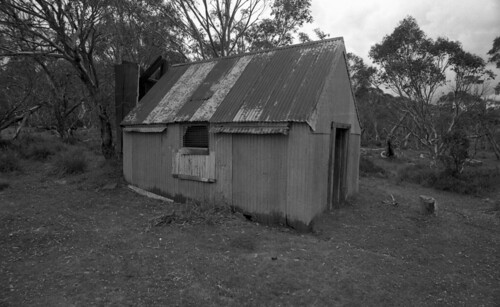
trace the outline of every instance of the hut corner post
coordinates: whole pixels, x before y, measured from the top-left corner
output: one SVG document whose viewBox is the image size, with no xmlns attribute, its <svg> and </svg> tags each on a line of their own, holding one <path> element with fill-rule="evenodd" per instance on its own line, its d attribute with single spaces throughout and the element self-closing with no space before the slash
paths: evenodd
<svg viewBox="0 0 500 307">
<path fill-rule="evenodd" d="M 122 153 L 122 130 L 120 124 L 124 117 L 137 105 L 139 94 L 139 65 L 135 63 L 125 61 L 121 64 L 115 65 L 115 119 L 116 151 L 121 157 Z"/>
</svg>

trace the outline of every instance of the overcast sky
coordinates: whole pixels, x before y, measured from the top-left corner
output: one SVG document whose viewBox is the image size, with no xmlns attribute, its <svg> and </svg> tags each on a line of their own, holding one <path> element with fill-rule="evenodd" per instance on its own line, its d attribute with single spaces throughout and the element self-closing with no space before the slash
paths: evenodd
<svg viewBox="0 0 500 307">
<path fill-rule="evenodd" d="M 409 15 L 414 17 L 422 30 L 430 37 L 434 39 L 441 36 L 460 41 L 465 50 L 476 54 L 487 60 L 487 52 L 491 49 L 494 38 L 500 35 L 500 0 L 341 0 L 312 0 L 312 13 L 314 20 L 312 28 L 317 27 L 334 37 L 343 36 L 347 51 L 352 52 L 362 57 L 365 61 L 369 61 L 368 54 L 370 47 L 377 43 L 381 42 L 384 36 L 390 34 L 402 19 Z M 500 71 L 496 70 L 497 76 Z"/>
</svg>

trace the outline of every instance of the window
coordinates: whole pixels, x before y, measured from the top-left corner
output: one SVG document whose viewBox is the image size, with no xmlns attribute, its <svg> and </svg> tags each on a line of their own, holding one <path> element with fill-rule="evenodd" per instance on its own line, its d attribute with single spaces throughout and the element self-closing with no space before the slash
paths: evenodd
<svg viewBox="0 0 500 307">
<path fill-rule="evenodd" d="M 209 145 L 209 139 L 208 126 L 204 125 L 195 125 L 187 127 L 183 137 L 183 147 L 196 148 L 203 148 L 208 149 Z"/>
<path fill-rule="evenodd" d="M 173 166 L 172 173 L 173 177 L 183 180 L 190 180 L 210 183 L 215 182 L 215 153 L 209 151 L 209 132 L 208 125 L 193 125 L 189 126 L 184 126 L 181 143 L 181 147 L 173 157 Z"/>
</svg>

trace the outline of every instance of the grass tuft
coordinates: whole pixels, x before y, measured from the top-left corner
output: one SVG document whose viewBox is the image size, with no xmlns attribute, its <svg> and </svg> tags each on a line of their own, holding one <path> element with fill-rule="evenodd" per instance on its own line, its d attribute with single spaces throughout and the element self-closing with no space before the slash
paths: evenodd
<svg viewBox="0 0 500 307">
<path fill-rule="evenodd" d="M 363 176 L 374 175 L 378 175 L 384 177 L 386 176 L 386 172 L 385 169 L 377 165 L 370 159 L 362 156 L 360 159 L 360 164 L 359 166 L 360 170 L 360 174 Z"/>
<path fill-rule="evenodd" d="M 418 184 L 425 185 L 430 181 L 435 181 L 436 175 L 436 170 L 432 169 L 427 165 L 421 164 L 414 164 L 402 168 L 399 170 L 396 177 L 398 182 L 409 182 Z"/>
<path fill-rule="evenodd" d="M 230 246 L 234 248 L 244 250 L 249 252 L 253 252 L 256 250 L 257 246 L 257 241 L 255 236 L 248 234 L 242 234 L 237 236 L 230 241 Z"/>
<path fill-rule="evenodd" d="M 6 189 L 10 186 L 10 183 L 4 180 L 0 179 L 0 191 L 2 191 Z"/>
<path fill-rule="evenodd" d="M 60 153 L 56 158 L 54 162 L 54 168 L 56 172 L 63 174 L 77 174 L 84 173 L 88 167 L 88 163 L 81 151 L 76 149 L 69 151 Z"/>
<path fill-rule="evenodd" d="M 12 147 L 12 141 L 10 140 L 8 140 L 0 138 L 0 150 L 4 150 L 8 149 Z"/>
<path fill-rule="evenodd" d="M 59 140 L 54 139 L 50 139 L 28 135 L 16 142 L 16 149 L 20 154 L 23 158 L 32 160 L 37 161 L 46 161 L 50 157 L 66 149 L 65 145 Z"/>
<path fill-rule="evenodd" d="M 4 172 L 4 173 L 16 171 L 20 171 L 21 170 L 20 161 L 15 152 L 11 150 L 3 150 L 5 151 L 0 151 L 0 172 Z"/>
</svg>

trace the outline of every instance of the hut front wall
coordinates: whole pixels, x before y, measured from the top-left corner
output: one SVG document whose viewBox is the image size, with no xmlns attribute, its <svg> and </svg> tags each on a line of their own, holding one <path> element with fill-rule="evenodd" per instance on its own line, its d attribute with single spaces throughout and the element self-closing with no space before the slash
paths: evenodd
<svg viewBox="0 0 500 307">
<path fill-rule="evenodd" d="M 347 194 L 348 196 L 358 192 L 359 190 L 359 170 L 360 148 L 360 134 L 351 134 L 349 137 L 348 158 L 347 173 L 348 173 L 347 180 Z"/>
<path fill-rule="evenodd" d="M 349 143 L 348 147 L 347 178 L 347 195 L 351 195 L 359 190 L 359 164 L 360 142 L 360 135 L 361 131 L 356 108 L 349 80 L 346 63 L 343 59 L 339 59 L 327 77 L 319 102 L 317 112 L 318 115 L 314 133 L 325 134 L 331 134 L 331 122 L 350 125 Z"/>
<path fill-rule="evenodd" d="M 315 133 L 330 133 L 331 122 L 347 124 L 351 125 L 351 134 L 360 134 L 361 132 L 356 108 L 352 92 L 346 65 L 344 60 L 342 59 L 336 61 L 335 67 L 332 69 L 327 77 L 320 99 L 317 110 L 318 118 L 315 127 Z"/>
</svg>

